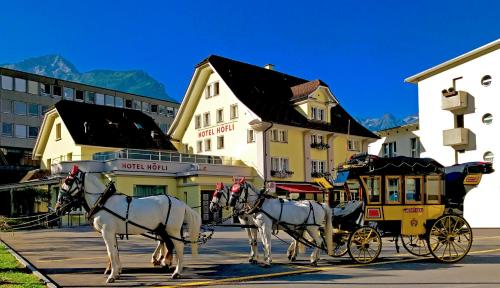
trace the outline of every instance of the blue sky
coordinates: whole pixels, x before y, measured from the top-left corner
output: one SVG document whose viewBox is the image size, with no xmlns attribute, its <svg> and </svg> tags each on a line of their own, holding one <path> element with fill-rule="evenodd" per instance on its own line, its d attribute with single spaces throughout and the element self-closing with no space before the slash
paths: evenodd
<svg viewBox="0 0 500 288">
<path fill-rule="evenodd" d="M 435 1 L 260 1 L 92 1 L 3 1 L 0 12 L 0 63 L 12 63 L 30 57 L 48 54 L 60 54 L 75 64 L 81 72 L 99 68 L 119 70 L 142 69 L 164 84 L 169 95 L 181 101 L 197 63 L 212 53 L 257 65 L 273 63 L 279 71 L 312 80 L 319 78 L 326 82 L 344 107 L 356 117 L 379 116 L 388 112 L 400 117 L 418 112 L 416 85 L 402 82 L 407 77 L 497 39 L 500 31 L 500 1 L 467 1 L 463 0 Z"/>
</svg>

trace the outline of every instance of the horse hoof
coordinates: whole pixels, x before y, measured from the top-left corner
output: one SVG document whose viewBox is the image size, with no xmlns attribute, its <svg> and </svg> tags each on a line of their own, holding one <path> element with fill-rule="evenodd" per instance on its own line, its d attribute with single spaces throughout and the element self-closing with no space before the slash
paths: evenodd
<svg viewBox="0 0 500 288">
<path fill-rule="evenodd" d="M 295 262 L 296 261 L 296 257 L 294 255 L 292 258 L 291 256 L 289 260 L 292 262 Z"/>
<path fill-rule="evenodd" d="M 259 262 L 255 259 L 249 259 L 249 263 L 253 264 L 257 264 Z"/>
<path fill-rule="evenodd" d="M 271 266 L 271 264 L 265 263 L 264 263 L 260 266 L 263 268 L 270 268 Z"/>
<path fill-rule="evenodd" d="M 178 273 L 174 273 L 172 276 L 172 279 L 180 279 L 181 277 L 182 276 Z"/>
<path fill-rule="evenodd" d="M 115 278 L 108 278 L 106 282 L 107 283 L 114 283 L 115 282 Z"/>
<path fill-rule="evenodd" d="M 311 261 L 311 266 L 315 267 L 319 266 L 318 265 L 317 261 L 313 261 L 312 263 Z"/>
</svg>

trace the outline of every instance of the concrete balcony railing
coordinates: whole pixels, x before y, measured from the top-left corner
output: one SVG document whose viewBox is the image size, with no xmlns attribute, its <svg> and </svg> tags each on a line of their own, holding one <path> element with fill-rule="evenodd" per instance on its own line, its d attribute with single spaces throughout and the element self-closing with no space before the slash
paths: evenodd
<svg viewBox="0 0 500 288">
<path fill-rule="evenodd" d="M 467 109 L 468 103 L 468 93 L 464 91 L 456 91 L 456 92 L 445 95 L 442 96 L 442 109 L 445 110 L 453 112 L 456 111 L 462 111 Z"/>
<path fill-rule="evenodd" d="M 469 129 L 465 128 L 453 128 L 455 129 L 451 129 L 445 130 L 443 132 L 443 145 L 446 146 L 451 146 L 456 149 L 461 149 L 468 145 L 469 145 Z"/>
</svg>

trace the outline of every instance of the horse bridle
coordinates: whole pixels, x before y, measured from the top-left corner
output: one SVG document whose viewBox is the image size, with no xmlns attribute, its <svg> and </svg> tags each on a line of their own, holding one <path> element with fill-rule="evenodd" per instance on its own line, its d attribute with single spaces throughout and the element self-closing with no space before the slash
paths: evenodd
<svg viewBox="0 0 500 288">
<path fill-rule="evenodd" d="M 224 197 L 226 200 L 226 207 L 228 207 L 229 201 L 229 196 L 228 196 L 224 195 L 224 189 L 226 188 L 225 186 L 221 188 L 223 189 L 217 189 L 214 193 L 214 197 L 216 193 L 217 195 L 217 202 L 211 201 L 213 204 L 218 206 L 219 207 L 223 207 L 220 204 L 221 198 Z M 229 193 L 227 194 L 229 195 Z M 222 197 L 221 196 L 222 194 Z M 213 198 L 212 199 L 213 201 Z"/>
</svg>

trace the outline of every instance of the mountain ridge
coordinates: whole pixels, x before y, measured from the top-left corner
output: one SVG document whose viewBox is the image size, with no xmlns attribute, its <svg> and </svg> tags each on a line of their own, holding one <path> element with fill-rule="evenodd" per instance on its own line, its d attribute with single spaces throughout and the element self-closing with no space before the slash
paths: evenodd
<svg viewBox="0 0 500 288">
<path fill-rule="evenodd" d="M 96 69 L 85 72 L 80 72 L 74 64 L 60 55 L 54 54 L 51 54 L 42 56 L 29 58 L 16 63 L 6 64 L 0 65 L 2 67 L 21 71 L 85 84 L 150 97 L 174 102 L 178 102 L 168 95 L 165 90 L 165 86 L 143 70 L 133 70 L 119 71 L 108 69 Z"/>
<path fill-rule="evenodd" d="M 377 118 L 371 118 L 373 117 L 358 119 L 360 124 L 361 124 L 366 128 L 372 131 L 378 131 L 388 129 L 399 126 L 416 123 L 418 122 L 419 118 L 418 113 L 406 116 L 402 118 L 397 118 L 390 113 L 384 113 L 381 117 Z"/>
</svg>

